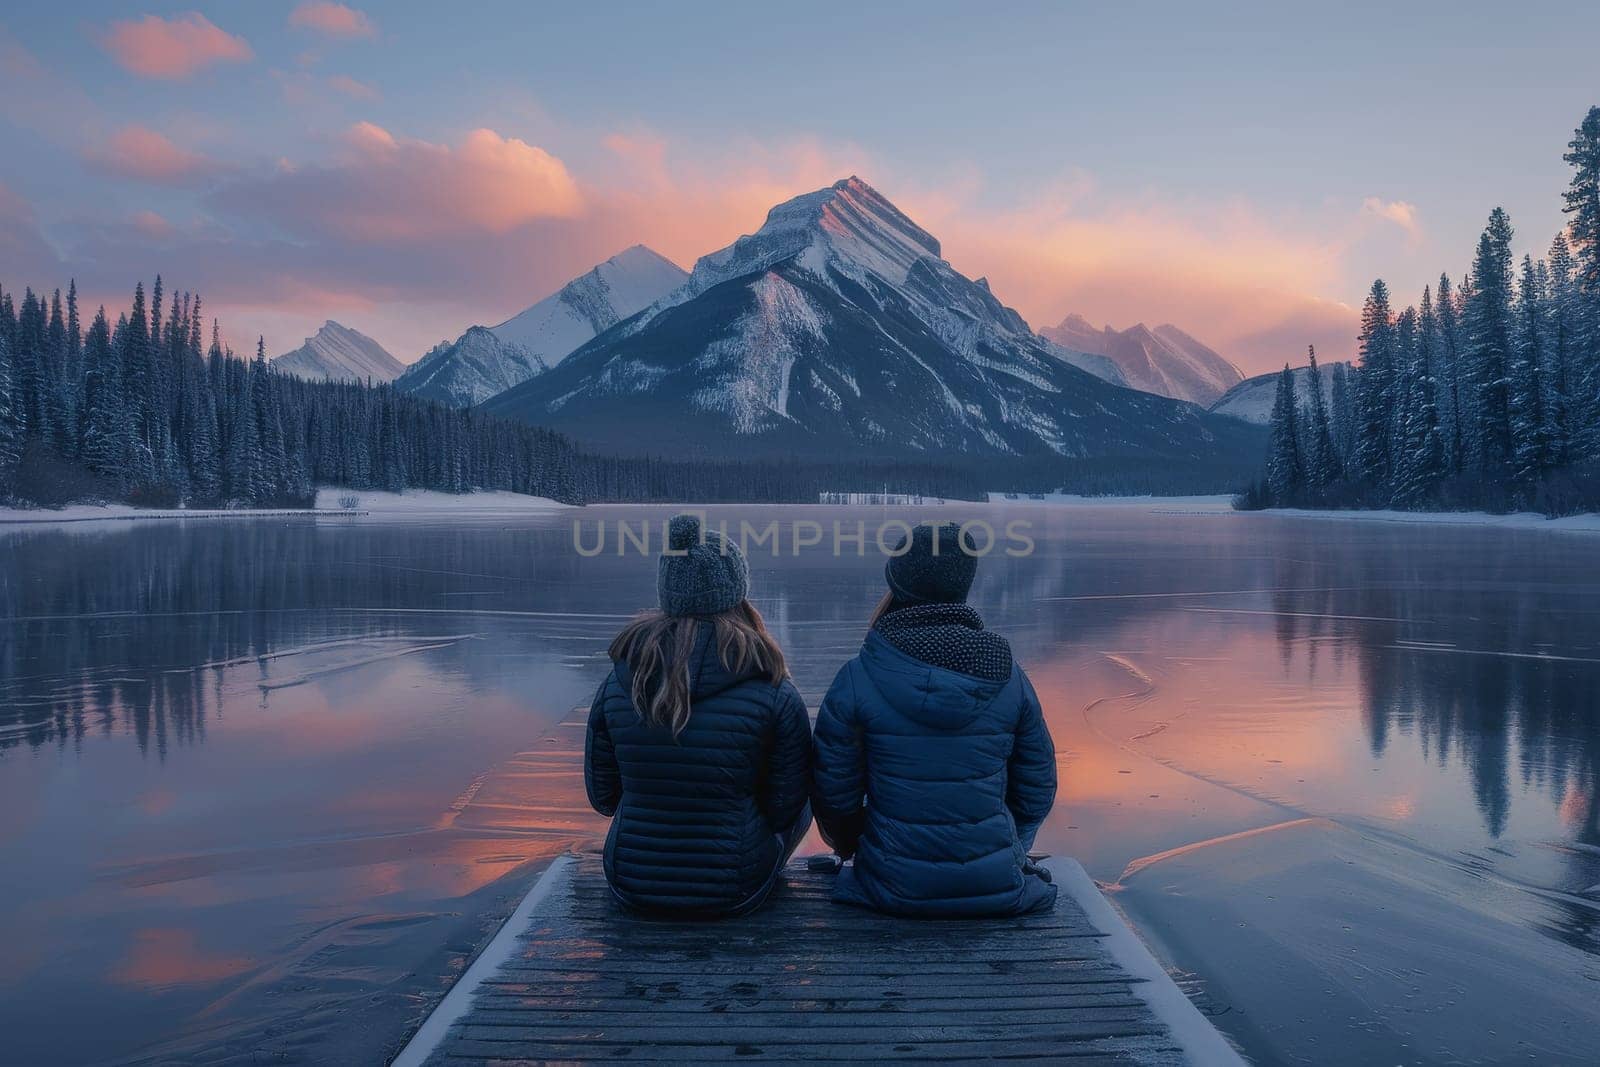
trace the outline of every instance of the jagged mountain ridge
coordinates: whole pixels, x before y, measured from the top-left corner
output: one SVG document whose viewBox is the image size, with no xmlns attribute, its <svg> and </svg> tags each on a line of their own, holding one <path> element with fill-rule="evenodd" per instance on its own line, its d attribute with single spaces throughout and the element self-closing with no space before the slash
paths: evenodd
<svg viewBox="0 0 1600 1067">
<path fill-rule="evenodd" d="M 1142 322 L 1120 332 L 1109 325 L 1099 330 L 1075 312 L 1055 326 L 1041 330 L 1042 335 L 1064 347 L 1105 357 L 1119 372 L 1121 379 L 1131 387 L 1203 405 L 1209 405 L 1245 378 L 1233 364 L 1188 333 L 1169 323 L 1151 329 Z"/>
<path fill-rule="evenodd" d="M 406 367 L 372 338 L 332 320 L 327 320 L 313 336 L 307 337 L 301 347 L 271 359 L 272 366 L 281 372 L 309 380 L 362 381 L 386 382 L 394 380 Z"/>
<path fill-rule="evenodd" d="M 1213 456 L 1238 430 L 1237 424 L 1211 420 L 1193 405 L 1113 386 L 1074 365 L 1060 348 L 1040 337 L 981 280 L 968 280 L 941 258 L 940 242 L 863 181 L 854 177 L 773 207 L 760 230 L 700 259 L 685 285 L 579 348 L 560 365 L 486 402 L 486 410 L 561 429 L 589 444 L 612 450 L 717 452 L 727 449 L 831 455 L 1132 455 Z"/>
<path fill-rule="evenodd" d="M 398 387 L 419 395 L 462 405 L 473 405 L 547 370 L 585 342 L 680 286 L 689 277 L 681 268 L 643 245 L 634 245 L 579 276 L 551 295 L 494 327 L 472 326 L 455 341 L 442 343 L 422 357 L 397 382 Z"/>
</svg>

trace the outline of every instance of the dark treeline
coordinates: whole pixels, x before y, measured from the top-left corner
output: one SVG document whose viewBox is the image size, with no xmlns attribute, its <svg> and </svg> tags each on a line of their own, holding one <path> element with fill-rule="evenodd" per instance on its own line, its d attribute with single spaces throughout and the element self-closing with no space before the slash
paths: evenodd
<svg viewBox="0 0 1600 1067">
<path fill-rule="evenodd" d="M 551 432 L 411 398 L 387 386 L 303 381 L 272 370 L 259 343 L 254 360 L 240 360 L 220 344 L 214 321 L 209 348 L 203 347 L 201 298 L 175 294 L 167 308 L 158 276 L 147 301 L 142 283 L 135 288 L 131 306 L 112 323 L 103 307 L 83 330 L 75 284 L 46 298 L 27 289 L 18 303 L 11 292 L 0 293 L 0 496 L 47 507 L 80 500 L 121 500 L 153 506 L 274 506 L 307 504 L 318 484 L 396 490 L 414 487 L 454 491 L 476 488 L 502 489 L 572 501 L 580 499 L 576 453 L 566 438 Z"/>
<path fill-rule="evenodd" d="M 302 507 L 310 504 L 319 485 L 397 491 L 414 488 L 453 492 L 490 488 L 548 497 L 565 502 L 816 502 L 824 492 L 889 492 L 978 501 L 988 492 L 1176 493 L 1226 490 L 1242 475 L 1235 464 L 1184 460 L 1023 458 L 1002 462 L 897 460 L 880 457 L 831 461 L 777 456 L 734 460 L 677 460 L 587 454 L 557 432 L 416 398 L 387 385 L 307 381 L 280 373 L 268 363 L 260 341 L 253 360 L 240 359 L 221 344 L 215 320 L 204 343 L 201 299 L 185 292 L 166 303 L 159 275 L 147 296 L 142 282 L 114 323 L 102 307 L 84 329 L 75 284 L 51 294 L 0 292 L 0 500 L 48 508 L 76 502 L 123 501 L 151 507 Z"/>
<path fill-rule="evenodd" d="M 1513 260 L 1511 219 L 1502 208 L 1493 209 L 1469 270 L 1458 286 L 1442 274 L 1436 288 L 1424 288 L 1418 303 L 1395 314 L 1388 287 L 1375 280 L 1362 312 L 1359 370 L 1335 366 L 1327 400 L 1314 359 L 1302 401 L 1287 366 L 1280 379 L 1273 413 L 1265 476 L 1240 498 L 1240 506 L 1394 507 L 1412 509 L 1534 508 L 1553 515 L 1600 508 L 1600 107 L 1591 108 L 1563 157 L 1573 168 L 1564 203 L 1569 229 L 1555 237 L 1545 258 Z"/>
</svg>

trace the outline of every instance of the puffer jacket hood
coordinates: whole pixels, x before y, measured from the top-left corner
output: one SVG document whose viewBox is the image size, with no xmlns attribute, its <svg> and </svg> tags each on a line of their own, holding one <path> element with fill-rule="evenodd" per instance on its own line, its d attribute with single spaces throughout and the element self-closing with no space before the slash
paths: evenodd
<svg viewBox="0 0 1600 1067">
<path fill-rule="evenodd" d="M 882 696 L 911 719 L 935 729 L 944 730 L 958 729 L 969 725 L 987 710 L 1014 682 L 1014 676 L 1001 681 L 980 678 L 935 666 L 916 659 L 893 645 L 880 632 L 869 633 L 860 656 L 862 668 Z"/>
<path fill-rule="evenodd" d="M 873 630 L 858 655 L 842 668 L 823 702 L 814 731 L 812 809 L 823 835 L 841 856 L 853 857 L 835 880 L 834 899 L 886 912 L 916 917 L 959 917 L 1021 914 L 1053 905 L 1057 891 L 1026 866 L 1027 849 L 1052 805 L 1056 788 L 1055 752 L 1035 692 L 1022 670 L 1013 664 L 1003 679 L 983 678 L 940 667 L 912 655 Z M 925 641 L 906 643 L 948 660 Z"/>
</svg>

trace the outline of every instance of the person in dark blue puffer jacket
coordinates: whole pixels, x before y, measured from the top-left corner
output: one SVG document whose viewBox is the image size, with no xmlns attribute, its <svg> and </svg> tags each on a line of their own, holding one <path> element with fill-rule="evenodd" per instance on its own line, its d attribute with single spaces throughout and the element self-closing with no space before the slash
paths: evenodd
<svg viewBox="0 0 1600 1067">
<path fill-rule="evenodd" d="M 985 629 L 978 613 L 964 603 L 976 571 L 976 558 L 955 525 L 919 525 L 885 566 L 889 592 L 880 603 L 861 652 L 841 669 L 821 705 L 814 736 L 812 806 L 825 840 L 849 862 L 839 871 L 834 900 L 910 917 L 967 917 L 1017 915 L 1053 906 L 1057 889 L 1026 858 L 1036 832 L 1053 805 L 1057 785 L 1054 749 L 1036 693 L 1002 637 Z"/>
<path fill-rule="evenodd" d="M 614 667 L 595 695 L 586 728 L 585 779 L 590 805 L 612 820 L 604 851 L 605 877 L 619 901 L 634 909 L 683 917 L 710 918 L 749 912 L 766 900 L 811 823 L 808 803 L 810 726 L 804 703 L 788 677 L 783 654 L 747 597 L 748 569 L 739 547 L 713 531 L 702 531 L 696 516 L 673 517 L 657 575 L 661 611 L 648 613 L 628 625 L 609 647 Z"/>
</svg>

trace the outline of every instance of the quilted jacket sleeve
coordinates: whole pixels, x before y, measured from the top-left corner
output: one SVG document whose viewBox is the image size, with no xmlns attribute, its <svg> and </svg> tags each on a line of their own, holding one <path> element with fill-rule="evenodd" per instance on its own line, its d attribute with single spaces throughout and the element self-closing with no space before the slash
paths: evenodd
<svg viewBox="0 0 1600 1067">
<path fill-rule="evenodd" d="M 775 724 L 774 743 L 768 759 L 764 810 L 773 827 L 780 831 L 792 825 L 799 816 L 808 798 L 811 774 L 811 726 L 803 700 L 791 682 L 785 680 L 779 688 L 774 706 Z"/>
<path fill-rule="evenodd" d="M 1043 718 L 1041 705 L 1034 689 L 1026 675 L 1022 673 L 1023 704 L 1008 770 L 1006 803 L 1016 823 L 1019 839 L 1025 848 L 1031 848 L 1037 831 L 1053 806 L 1057 788 L 1056 760 L 1053 742 Z"/>
<path fill-rule="evenodd" d="M 853 682 L 852 665 L 848 663 L 838 674 L 821 704 L 813 740 L 812 808 L 814 816 L 824 839 L 840 856 L 848 858 L 854 854 L 865 819 L 866 756 L 859 707 Z"/>
<path fill-rule="evenodd" d="M 609 675 L 599 688 L 592 703 L 587 724 L 585 748 L 585 784 L 589 802 L 596 812 L 608 817 L 614 815 L 621 798 L 621 780 L 614 747 L 608 729 L 604 713 L 605 697 L 614 680 Z"/>
</svg>

